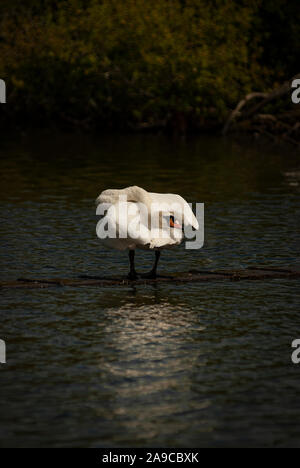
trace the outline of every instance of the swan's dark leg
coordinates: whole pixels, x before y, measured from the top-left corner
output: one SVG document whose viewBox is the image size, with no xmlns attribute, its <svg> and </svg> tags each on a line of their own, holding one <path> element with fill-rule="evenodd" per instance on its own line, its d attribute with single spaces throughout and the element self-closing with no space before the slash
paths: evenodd
<svg viewBox="0 0 300 468">
<path fill-rule="evenodd" d="M 152 270 L 153 273 L 156 277 L 156 272 L 157 268 L 161 253 L 159 252 L 161 251 L 155 251 L 155 261 L 154 266 Z"/>
<path fill-rule="evenodd" d="M 156 272 L 158 264 L 160 257 L 160 251 L 155 250 L 155 262 L 153 267 L 151 271 L 145 274 L 141 275 L 144 278 L 155 279 L 157 277 Z"/>
<path fill-rule="evenodd" d="M 131 280 L 135 280 L 139 277 L 138 276 L 135 270 L 134 260 L 135 256 L 135 251 L 133 250 L 129 250 L 129 255 L 130 267 L 130 271 L 127 277 Z"/>
</svg>

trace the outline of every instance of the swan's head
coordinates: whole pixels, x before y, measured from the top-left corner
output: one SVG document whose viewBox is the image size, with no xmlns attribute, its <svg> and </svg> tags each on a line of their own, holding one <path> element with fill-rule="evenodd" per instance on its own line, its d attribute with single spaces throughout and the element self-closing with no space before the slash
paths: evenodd
<svg viewBox="0 0 300 468">
<path fill-rule="evenodd" d="M 190 205 L 179 195 L 175 194 L 151 194 L 157 204 L 157 210 L 163 212 L 164 220 L 166 221 L 166 225 L 174 229 L 180 229 L 184 230 L 185 227 L 190 227 L 194 230 L 199 230 L 199 224 L 197 219 L 192 210 Z"/>
</svg>

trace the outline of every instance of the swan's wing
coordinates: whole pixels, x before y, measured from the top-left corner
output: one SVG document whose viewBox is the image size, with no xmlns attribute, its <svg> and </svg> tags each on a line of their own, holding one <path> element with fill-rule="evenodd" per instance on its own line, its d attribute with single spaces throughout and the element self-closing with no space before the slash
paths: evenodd
<svg viewBox="0 0 300 468">
<path fill-rule="evenodd" d="M 124 201 L 140 203 L 138 202 L 143 203 L 147 206 L 151 201 L 151 199 L 147 191 L 146 191 L 140 187 L 136 186 L 131 186 L 126 188 L 120 189 L 109 189 L 104 191 L 100 194 L 96 200 L 96 204 L 102 203 L 106 203 L 113 204 L 118 203 L 121 199 L 122 196 Z"/>
<path fill-rule="evenodd" d="M 171 237 L 166 238 L 160 237 L 154 237 L 152 238 L 150 244 L 149 242 L 149 247 L 150 249 L 169 248 L 180 244 L 183 236 L 181 236 L 180 239 L 176 239 Z"/>
<path fill-rule="evenodd" d="M 139 203 L 127 202 L 118 202 L 109 206 L 101 220 L 101 229 L 98 233 L 109 233 L 110 241 L 111 245 L 116 238 L 116 245 L 118 240 L 122 241 L 122 245 L 127 243 L 127 246 L 140 246 L 142 247 L 150 244 L 151 240 L 150 232 L 146 222 L 142 223 L 146 218 L 141 215 L 142 208 Z M 107 203 L 100 203 L 99 208 L 107 206 Z"/>
<path fill-rule="evenodd" d="M 123 229 L 123 233 L 127 228 L 127 233 L 128 239 L 132 240 L 137 246 L 144 247 L 151 243 L 151 232 L 148 225 L 148 217 L 147 212 L 143 211 L 143 204 L 137 203 L 127 202 L 127 217 L 126 222 L 123 215 L 123 219 L 119 221 L 119 226 Z M 124 226 L 124 222 L 127 224 Z"/>
<path fill-rule="evenodd" d="M 96 200 L 96 204 L 106 203 L 107 204 L 113 204 L 117 202 L 118 201 L 121 190 L 115 189 L 109 189 L 101 192 L 101 193 Z"/>
</svg>

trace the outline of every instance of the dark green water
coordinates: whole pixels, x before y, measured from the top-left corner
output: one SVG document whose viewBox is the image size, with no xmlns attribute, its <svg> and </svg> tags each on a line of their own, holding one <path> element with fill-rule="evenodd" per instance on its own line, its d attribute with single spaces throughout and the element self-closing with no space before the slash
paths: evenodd
<svg viewBox="0 0 300 468">
<path fill-rule="evenodd" d="M 7 365 L 0 365 L 0 446 L 60 447 L 169 446 L 175 447 L 230 446 L 300 446 L 300 367 L 291 363 L 291 341 L 300 337 L 300 297 L 298 280 L 280 280 L 271 281 L 145 286 L 134 288 L 53 288 L 42 290 L 1 290 L 1 338 L 7 342 Z M 205 246 L 200 251 L 186 251 L 183 247 L 162 254 L 160 272 L 184 271 L 193 268 L 237 268 L 260 264 L 285 266 L 299 264 L 300 233 L 299 228 L 300 204 L 299 159 L 286 151 L 251 147 L 215 138 L 202 137 L 185 142 L 147 136 L 94 138 L 87 136 L 40 136 L 1 144 L 0 152 L 1 280 L 21 277 L 75 277 L 80 274 L 127 273 L 127 255 L 101 248 L 95 233 L 96 221 L 94 199 L 104 189 L 136 184 L 152 191 L 181 193 L 188 201 L 205 202 Z M 153 260 L 151 253 L 137 252 L 138 270 L 148 270 Z"/>
</svg>

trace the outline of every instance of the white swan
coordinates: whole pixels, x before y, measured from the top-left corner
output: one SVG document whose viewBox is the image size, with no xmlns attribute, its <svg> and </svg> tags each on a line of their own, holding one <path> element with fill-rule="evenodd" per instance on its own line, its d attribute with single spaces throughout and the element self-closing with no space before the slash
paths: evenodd
<svg viewBox="0 0 300 468">
<path fill-rule="evenodd" d="M 196 230 L 200 229 L 199 224 L 189 205 L 180 195 L 151 193 L 137 186 L 133 186 L 122 189 L 111 189 L 103 191 L 96 200 L 98 206 L 97 213 L 103 216 L 97 226 L 97 235 L 105 245 L 120 250 L 129 249 L 130 271 L 127 278 L 134 280 L 138 278 L 134 264 L 135 248 L 155 250 L 155 262 L 151 271 L 142 277 L 155 278 L 161 249 L 170 248 L 181 243 L 184 237 L 183 226 L 190 226 Z"/>
</svg>

